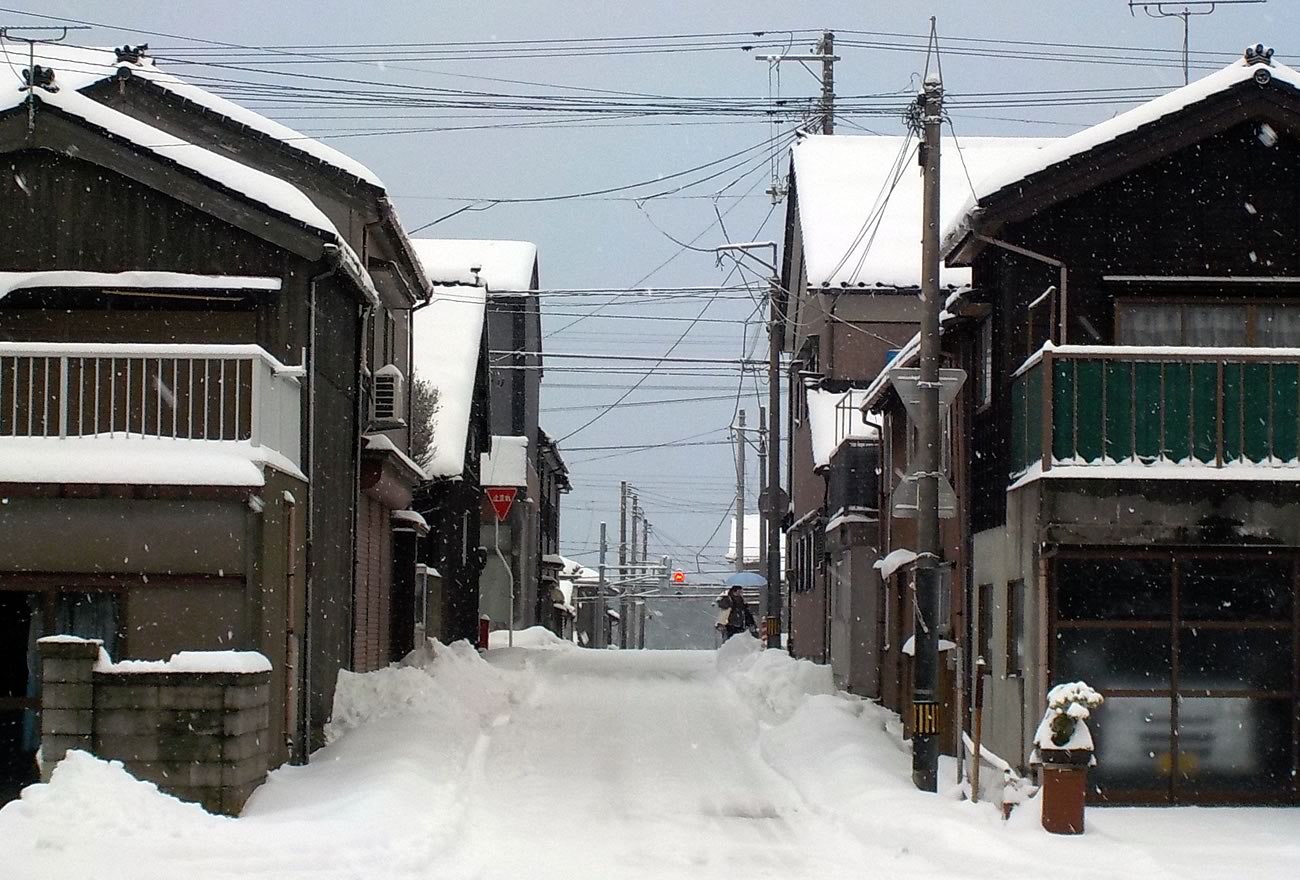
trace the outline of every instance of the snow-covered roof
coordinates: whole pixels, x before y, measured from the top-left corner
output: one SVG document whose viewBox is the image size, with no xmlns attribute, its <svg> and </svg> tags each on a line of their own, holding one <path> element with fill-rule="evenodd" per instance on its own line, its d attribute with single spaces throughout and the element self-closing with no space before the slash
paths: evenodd
<svg viewBox="0 0 1300 880">
<path fill-rule="evenodd" d="M 491 451 L 482 455 L 480 482 L 483 486 L 523 487 L 527 486 L 528 468 L 528 452 L 529 444 L 527 436 L 511 436 L 493 435 L 491 439 Z"/>
<path fill-rule="evenodd" d="M 176 272 L 158 271 L 93 272 L 64 270 L 25 272 L 0 272 L 0 299 L 15 290 L 41 288 L 183 289 L 188 290 L 252 290 L 279 291 L 283 285 L 281 279 L 276 277 L 218 275 L 202 275 Z"/>
<path fill-rule="evenodd" d="M 792 149 L 806 273 L 809 287 L 918 287 L 920 283 L 922 218 L 922 172 L 915 159 L 915 142 L 900 136 L 815 135 L 802 138 Z M 1053 139 L 974 137 L 960 139 L 961 155 L 972 177 L 978 179 L 1003 165 L 1024 162 Z M 950 220 L 969 195 L 970 187 L 953 139 L 944 138 L 940 180 L 941 218 Z M 940 280 L 943 285 L 969 284 L 968 268 L 941 268 Z"/>
<path fill-rule="evenodd" d="M 289 458 L 265 446 L 254 446 L 249 442 L 127 436 L 121 434 L 77 437 L 0 437 L 0 483 L 140 485 L 185 485 L 259 487 L 265 484 L 264 467 L 270 467 L 305 481 L 303 474 Z"/>
<path fill-rule="evenodd" d="M 537 246 L 530 242 L 502 240 L 434 239 L 416 240 L 417 252 L 432 284 L 473 285 L 484 283 L 492 294 L 507 292 L 527 292 L 534 288 L 534 277 L 537 261 Z M 475 266 L 480 269 L 477 278 L 472 270 Z"/>
<path fill-rule="evenodd" d="M 944 217 L 944 251 L 949 251 L 970 225 L 971 213 L 979 202 L 1034 175 L 1209 98 L 1234 86 L 1253 80 L 1260 74 L 1300 90 L 1300 72 L 1281 63 L 1251 64 L 1241 59 L 1218 71 L 1068 137 L 1043 142 L 1040 149 L 1006 157 L 1005 161 L 978 174 L 972 169 L 974 193 L 966 192 L 959 210 Z M 968 140 L 963 139 L 962 146 L 967 149 Z"/>
<path fill-rule="evenodd" d="M 761 561 L 759 556 L 760 536 L 763 529 L 762 515 L 758 513 L 746 513 L 744 519 L 744 563 L 757 563 Z M 725 559 L 733 561 L 736 559 L 736 519 L 732 514 L 730 521 L 728 548 Z M 781 531 L 780 538 L 780 553 L 782 569 L 784 569 L 785 549 L 786 544 L 785 533 Z"/>
<path fill-rule="evenodd" d="M 195 144 L 181 140 L 159 129 L 137 120 L 70 89 L 53 92 L 37 89 L 35 96 L 38 101 L 56 108 L 160 157 L 174 162 L 228 189 L 341 241 L 335 226 L 306 194 L 290 183 Z M 26 93 L 17 93 L 4 99 L 0 109 L 8 109 L 23 103 Z"/>
<path fill-rule="evenodd" d="M 835 452 L 844 441 L 851 439 L 869 440 L 878 438 L 879 430 L 877 426 L 868 422 L 861 411 L 862 404 L 865 400 L 865 388 L 836 392 L 814 387 L 807 389 L 806 393 L 813 460 L 815 469 L 828 467 Z"/>
<path fill-rule="evenodd" d="M 596 569 L 589 568 L 574 560 L 561 556 L 563 566 L 560 573 L 560 577 L 564 579 L 577 580 L 594 580 L 598 579 L 599 573 Z"/>
<path fill-rule="evenodd" d="M 385 453 L 393 456 L 416 475 L 421 480 L 429 479 L 429 475 L 425 469 L 412 459 L 403 451 L 388 437 L 379 433 L 370 433 L 363 435 L 364 449 Z"/>
<path fill-rule="evenodd" d="M 176 96 L 297 150 L 322 163 L 349 174 L 375 187 L 383 189 L 382 181 L 365 165 L 337 150 L 253 111 L 187 82 L 175 75 L 158 68 L 154 59 L 144 56 L 138 62 L 119 61 L 113 48 L 79 47 L 62 44 L 37 44 L 35 63 L 55 70 L 55 82 L 64 90 L 81 90 L 118 75 L 118 71 L 123 68 Z M 21 72 L 30 61 L 26 44 L 0 42 L 1 76 L 8 70 L 21 83 Z"/>
<path fill-rule="evenodd" d="M 416 310 L 413 316 L 414 356 L 413 360 L 415 377 L 432 383 L 438 394 L 437 406 L 432 417 L 432 444 L 425 468 L 434 478 L 459 478 L 462 474 L 469 433 L 474 390 L 481 349 L 486 306 L 485 288 L 469 286 L 437 286 L 429 304 Z M 412 239 L 412 245 L 423 264 L 430 240 Z"/>
</svg>

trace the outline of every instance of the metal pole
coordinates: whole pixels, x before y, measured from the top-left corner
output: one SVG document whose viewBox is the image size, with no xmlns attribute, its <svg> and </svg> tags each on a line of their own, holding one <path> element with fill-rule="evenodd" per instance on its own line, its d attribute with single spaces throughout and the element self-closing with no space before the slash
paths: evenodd
<svg viewBox="0 0 1300 880">
<path fill-rule="evenodd" d="M 616 580 L 624 594 L 620 600 L 619 609 L 619 648 L 627 648 L 626 618 L 628 607 L 626 595 L 627 566 L 628 558 L 628 543 L 627 538 L 629 487 L 627 481 L 621 481 L 620 486 L 620 512 L 618 562 L 618 572 Z"/>
<path fill-rule="evenodd" d="M 924 81 L 922 97 L 923 155 L 924 164 L 922 298 L 919 381 L 917 557 L 915 575 L 912 743 L 913 747 L 913 780 L 918 789 L 936 792 L 940 726 L 939 719 L 938 684 L 939 673 L 938 636 L 942 546 L 940 541 L 938 500 L 940 456 L 939 369 L 940 352 L 939 317 L 941 303 L 938 279 L 939 259 L 939 209 L 940 133 L 942 118 L 942 83 L 935 73 Z"/>
<path fill-rule="evenodd" d="M 780 481 L 780 355 L 782 326 L 778 293 L 780 285 L 779 279 L 773 277 L 770 284 L 769 301 L 769 342 L 767 428 L 767 500 L 768 516 L 766 524 L 767 546 L 765 575 L 767 581 L 766 642 L 768 648 L 779 648 L 781 640 L 781 524 L 785 512 L 780 503 L 781 494 Z"/>
<path fill-rule="evenodd" d="M 513 648 L 513 630 L 515 619 L 516 597 L 516 587 L 512 568 L 502 550 L 500 542 L 500 526 L 501 520 L 499 516 L 494 516 L 494 541 L 496 553 L 506 571 L 510 584 L 510 611 L 508 623 L 508 646 Z"/>
<path fill-rule="evenodd" d="M 603 648 L 607 646 L 605 636 L 607 620 L 607 613 L 605 593 L 607 578 L 606 565 L 607 549 L 607 524 L 603 520 L 600 524 L 600 537 L 598 571 L 598 582 L 596 606 L 596 620 L 592 640 L 596 648 Z"/>
<path fill-rule="evenodd" d="M 822 58 L 821 96 L 822 134 L 830 135 L 834 133 L 834 60 L 834 34 L 830 31 L 824 31 L 819 47 Z"/>
<path fill-rule="evenodd" d="M 745 459 L 744 440 L 746 413 L 742 408 L 738 414 L 738 423 L 736 429 L 736 473 L 735 526 L 735 571 L 744 571 L 744 503 L 745 481 Z"/>
</svg>

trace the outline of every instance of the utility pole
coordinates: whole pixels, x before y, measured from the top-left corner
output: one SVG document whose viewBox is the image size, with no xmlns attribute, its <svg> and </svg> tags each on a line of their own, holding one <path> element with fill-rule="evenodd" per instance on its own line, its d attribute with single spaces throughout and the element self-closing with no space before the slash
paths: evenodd
<svg viewBox="0 0 1300 880">
<path fill-rule="evenodd" d="M 632 570 L 631 577 L 638 578 L 642 574 L 640 564 L 638 534 L 641 528 L 642 520 L 642 512 L 640 508 L 638 496 L 634 491 L 631 496 L 631 532 L 629 552 L 629 560 Z"/>
<path fill-rule="evenodd" d="M 652 527 L 648 520 L 644 518 L 644 512 L 643 514 L 642 541 L 641 557 L 642 563 L 645 567 L 644 574 L 650 575 L 648 551 L 648 537 Z"/>
<path fill-rule="evenodd" d="M 779 648 L 781 641 L 781 563 L 780 559 L 781 525 L 784 514 L 780 484 L 780 357 L 783 333 L 783 323 L 780 311 L 780 281 L 776 274 L 775 248 L 773 248 L 773 272 L 769 286 L 769 343 L 767 429 L 767 502 L 765 574 L 767 583 L 766 644 L 768 648 Z"/>
<path fill-rule="evenodd" d="M 742 408 L 738 414 L 738 423 L 736 429 L 736 481 L 735 520 L 735 571 L 744 571 L 744 504 L 745 482 L 745 428 L 746 412 Z"/>
<path fill-rule="evenodd" d="M 937 73 L 928 75 L 918 100 L 923 138 L 923 212 L 922 297 L 920 343 L 917 471 L 918 507 L 915 576 L 913 690 L 913 780 L 918 789 L 931 792 L 937 791 L 939 713 L 938 690 L 939 667 L 938 638 L 942 549 L 939 530 L 940 430 L 940 355 L 939 320 L 941 304 L 939 282 L 940 142 L 943 88 Z"/>
<path fill-rule="evenodd" d="M 821 96 L 821 105 L 822 133 L 826 135 L 834 134 L 834 61 L 837 60 L 834 54 L 834 36 L 833 31 L 824 31 L 822 37 L 817 46 L 817 53 L 822 57 Z"/>
<path fill-rule="evenodd" d="M 761 248 L 771 248 L 772 261 L 765 265 L 769 272 L 769 345 L 767 369 L 768 389 L 768 404 L 760 419 L 766 418 L 766 431 L 763 439 L 767 454 L 764 505 L 767 511 L 763 526 L 766 543 L 765 566 L 766 592 L 765 627 L 767 648 L 780 648 L 782 607 L 781 584 L 782 577 L 780 551 L 782 519 L 786 509 L 780 482 L 780 443 L 781 379 L 780 358 L 784 328 L 780 294 L 782 290 L 777 265 L 777 244 L 773 241 L 730 244 L 714 249 L 718 253 L 738 251 L 743 255 L 758 260 L 750 251 Z"/>
<path fill-rule="evenodd" d="M 607 572 L 606 568 L 607 550 L 607 524 L 603 520 L 600 524 L 600 535 L 598 573 L 598 580 L 594 629 L 592 636 L 593 646 L 597 648 L 607 648 L 607 641 L 606 636 L 608 620 L 606 601 Z"/>
<path fill-rule="evenodd" d="M 620 514 L 618 560 L 618 574 L 615 580 L 623 594 L 620 601 L 619 620 L 619 644 L 622 649 L 627 647 L 626 635 L 627 635 L 626 619 L 628 608 L 628 603 L 626 595 L 627 587 L 628 539 L 627 541 L 629 488 L 627 481 L 620 481 Z"/>
<path fill-rule="evenodd" d="M 760 510 L 760 525 L 758 539 L 758 558 L 766 561 L 768 540 L 765 525 L 771 513 L 763 514 L 761 509 L 766 506 L 767 492 L 767 449 L 765 425 L 767 421 L 765 406 L 759 406 L 759 426 L 757 430 L 759 439 L 757 448 Z"/>
</svg>

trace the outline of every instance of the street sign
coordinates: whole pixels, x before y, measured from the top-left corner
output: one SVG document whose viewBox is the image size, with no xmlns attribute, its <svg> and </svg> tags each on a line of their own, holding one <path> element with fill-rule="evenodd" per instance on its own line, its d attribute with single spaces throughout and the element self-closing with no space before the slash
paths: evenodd
<svg viewBox="0 0 1300 880">
<path fill-rule="evenodd" d="M 492 506 L 496 516 L 497 522 L 503 522 L 509 514 L 518 492 L 518 487 L 485 487 L 485 492 Z"/>
<path fill-rule="evenodd" d="M 918 474 L 908 473 L 901 480 L 891 496 L 893 515 L 900 518 L 916 518 L 918 514 Z M 939 515 L 940 519 L 949 519 L 956 516 L 956 499 L 954 491 L 947 478 L 940 474 L 938 479 Z"/>
<path fill-rule="evenodd" d="M 910 420 L 914 422 L 918 421 L 919 389 L 920 370 L 916 368 L 898 368 L 890 371 L 891 381 L 906 409 Z M 941 368 L 939 372 L 939 404 L 941 417 L 955 398 L 966 379 L 966 371 L 956 368 Z"/>
</svg>

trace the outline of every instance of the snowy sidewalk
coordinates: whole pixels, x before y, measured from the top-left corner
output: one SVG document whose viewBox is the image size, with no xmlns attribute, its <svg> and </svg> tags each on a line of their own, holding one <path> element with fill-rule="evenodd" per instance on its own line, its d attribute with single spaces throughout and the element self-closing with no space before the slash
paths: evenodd
<svg viewBox="0 0 1300 880">
<path fill-rule="evenodd" d="M 1295 877 L 1300 860 L 1300 809 L 1092 809 L 1082 838 L 1053 838 L 1040 830 L 1033 800 L 1004 823 L 995 807 L 915 792 L 908 777 L 910 760 L 888 712 L 832 692 L 827 670 L 736 638 L 720 652 L 591 652 L 526 633 L 519 646 L 480 656 L 466 646 L 439 647 L 422 664 L 342 677 L 328 745 L 309 766 L 275 770 L 239 820 L 215 817 L 136 781 L 118 767 L 79 753 L 60 765 L 50 785 L 34 786 L 0 811 L 0 880 L 71 877 L 207 880 L 211 878 L 451 878 L 776 878 L 989 878 L 1024 877 L 1197 880 L 1246 874 L 1260 880 Z"/>
</svg>

